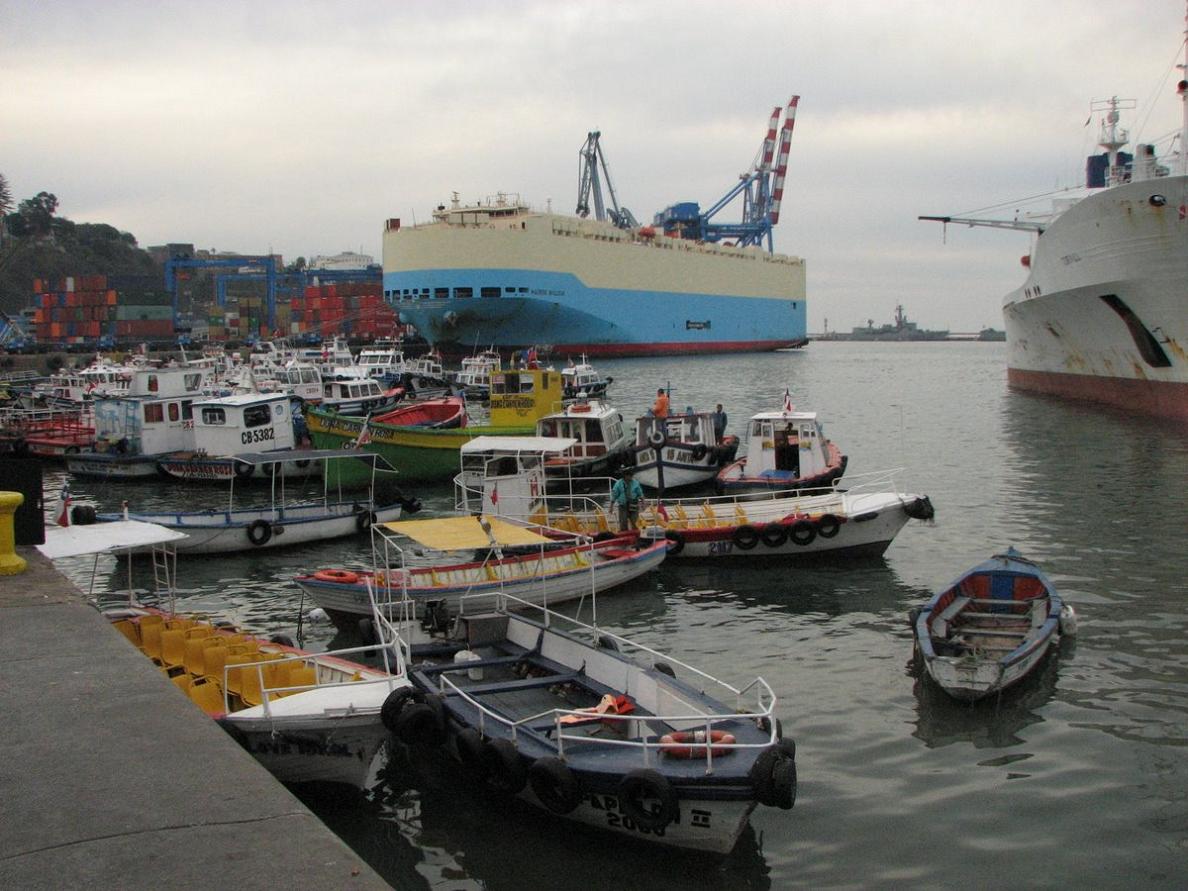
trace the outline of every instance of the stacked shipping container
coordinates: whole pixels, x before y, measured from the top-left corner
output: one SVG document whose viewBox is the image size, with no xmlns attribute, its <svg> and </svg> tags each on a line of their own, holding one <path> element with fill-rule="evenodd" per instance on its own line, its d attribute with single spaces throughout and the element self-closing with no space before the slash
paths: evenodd
<svg viewBox="0 0 1188 891">
<path fill-rule="evenodd" d="M 45 344 L 95 344 L 102 338 L 117 341 L 173 339 L 175 333 L 170 298 L 160 287 L 153 276 L 125 276 L 83 275 L 52 280 L 34 279 L 34 318 L 37 342 Z"/>
<path fill-rule="evenodd" d="M 381 284 L 377 282 L 343 283 L 306 286 L 303 298 L 294 298 L 291 307 L 291 317 L 287 331 L 292 334 L 315 333 L 325 337 L 341 334 L 348 337 L 370 340 L 380 337 L 398 336 L 403 333 L 396 314 L 383 297 Z"/>
</svg>

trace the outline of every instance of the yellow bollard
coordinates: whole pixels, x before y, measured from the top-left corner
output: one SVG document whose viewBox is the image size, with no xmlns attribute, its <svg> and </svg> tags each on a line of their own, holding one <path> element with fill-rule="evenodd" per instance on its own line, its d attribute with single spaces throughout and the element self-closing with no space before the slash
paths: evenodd
<svg viewBox="0 0 1188 891">
<path fill-rule="evenodd" d="M 26 570 L 27 561 L 15 554 L 14 514 L 24 501 L 24 495 L 18 492 L 0 492 L 0 575 L 16 575 Z"/>
</svg>

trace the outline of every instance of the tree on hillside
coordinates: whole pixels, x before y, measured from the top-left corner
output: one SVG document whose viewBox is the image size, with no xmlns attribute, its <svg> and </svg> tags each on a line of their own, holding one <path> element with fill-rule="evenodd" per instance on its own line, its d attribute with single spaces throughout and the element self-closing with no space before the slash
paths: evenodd
<svg viewBox="0 0 1188 891">
<path fill-rule="evenodd" d="M 0 172 L 0 242 L 2 242 L 6 234 L 5 220 L 7 216 L 12 210 L 12 195 L 5 176 Z"/>
</svg>

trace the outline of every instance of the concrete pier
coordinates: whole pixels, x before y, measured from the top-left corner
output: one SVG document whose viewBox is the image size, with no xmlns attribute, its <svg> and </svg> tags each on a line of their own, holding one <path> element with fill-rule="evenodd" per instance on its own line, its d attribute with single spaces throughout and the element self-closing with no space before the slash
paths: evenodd
<svg viewBox="0 0 1188 891">
<path fill-rule="evenodd" d="M 381 889 L 390 887 L 287 790 L 198 708 L 84 601 L 84 596 L 33 547 L 18 547 L 29 568 L 19 576 L 0 576 L 0 888 L 25 889 L 100 888 L 140 889 L 289 888 Z"/>
</svg>

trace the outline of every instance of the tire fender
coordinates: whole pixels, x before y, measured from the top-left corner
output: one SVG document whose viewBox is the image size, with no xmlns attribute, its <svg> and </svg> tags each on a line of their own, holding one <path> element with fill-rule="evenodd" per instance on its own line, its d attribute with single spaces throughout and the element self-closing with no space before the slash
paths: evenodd
<svg viewBox="0 0 1188 891">
<path fill-rule="evenodd" d="M 617 796 L 620 810 L 642 828 L 651 831 L 663 829 L 679 815 L 677 796 L 668 780 L 655 769 L 638 768 L 631 771 L 621 780 L 617 788 Z M 659 810 L 653 810 L 644 805 L 644 800 L 659 800 Z"/>
<path fill-rule="evenodd" d="M 564 815 L 573 811 L 581 801 L 582 793 L 577 779 L 567 765 L 557 757 L 547 756 L 536 760 L 528 770 L 528 781 L 534 794 L 547 809 L 559 815 Z"/>
</svg>

